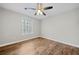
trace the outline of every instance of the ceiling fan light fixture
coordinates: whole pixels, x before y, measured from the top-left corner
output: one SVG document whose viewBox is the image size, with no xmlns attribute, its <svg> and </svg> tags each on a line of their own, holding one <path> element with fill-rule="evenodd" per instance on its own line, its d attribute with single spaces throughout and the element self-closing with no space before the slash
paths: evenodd
<svg viewBox="0 0 79 59">
<path fill-rule="evenodd" d="M 37 7 L 35 8 L 23 8 L 26 10 L 35 10 L 37 11 L 33 14 L 36 15 L 42 15 L 46 16 L 46 12 L 45 14 L 44 10 L 48 10 L 53 8 L 53 6 L 44 7 L 43 9 L 43 4 L 41 3 L 37 3 Z"/>
<path fill-rule="evenodd" d="M 43 15 L 43 12 L 41 10 L 37 10 L 37 15 Z"/>
</svg>

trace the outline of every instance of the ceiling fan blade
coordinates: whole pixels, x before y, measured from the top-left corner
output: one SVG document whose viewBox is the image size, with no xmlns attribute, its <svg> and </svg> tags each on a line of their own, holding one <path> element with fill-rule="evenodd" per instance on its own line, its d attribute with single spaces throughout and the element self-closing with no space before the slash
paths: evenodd
<svg viewBox="0 0 79 59">
<path fill-rule="evenodd" d="M 37 10 L 34 8 L 23 8 L 26 10 Z"/>
<path fill-rule="evenodd" d="M 36 11 L 34 15 L 38 14 L 36 13 Z"/>
<path fill-rule="evenodd" d="M 47 15 L 43 12 L 42 12 L 45 17 Z"/>
<path fill-rule="evenodd" d="M 50 7 L 45 7 L 44 10 L 52 9 L 54 7 L 52 6 L 48 6 Z"/>
</svg>

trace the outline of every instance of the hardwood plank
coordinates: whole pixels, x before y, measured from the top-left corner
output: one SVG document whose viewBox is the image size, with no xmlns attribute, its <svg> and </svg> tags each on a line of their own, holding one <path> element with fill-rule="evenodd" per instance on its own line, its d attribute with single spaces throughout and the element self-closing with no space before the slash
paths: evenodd
<svg viewBox="0 0 79 59">
<path fill-rule="evenodd" d="M 41 37 L 37 37 L 39 38 L 36 38 L 29 40 L 21 42 L 14 44 L 2 47 L 0 47 L 0 55 L 79 55 L 79 48 L 74 47 L 64 44 L 57 42 L 47 39 Z"/>
</svg>

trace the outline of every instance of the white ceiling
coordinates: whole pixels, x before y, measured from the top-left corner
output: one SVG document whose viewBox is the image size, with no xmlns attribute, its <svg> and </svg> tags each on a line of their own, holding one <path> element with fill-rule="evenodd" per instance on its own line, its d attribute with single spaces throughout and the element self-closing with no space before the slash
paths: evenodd
<svg viewBox="0 0 79 59">
<path fill-rule="evenodd" d="M 49 10 L 47 10 L 43 11 L 47 14 L 46 16 L 40 15 L 37 16 L 37 14 L 35 17 L 34 13 L 37 11 L 33 10 L 24 10 L 25 7 L 31 8 L 30 7 L 36 8 L 36 3 L 1 3 L 0 6 L 1 7 L 14 11 L 25 14 L 34 18 L 40 19 L 44 19 L 44 18 L 52 16 L 56 14 L 58 14 L 64 12 L 65 12 L 72 9 L 77 8 L 79 7 L 79 4 L 77 3 L 44 3 L 43 6 L 45 7 L 49 6 L 53 6 L 53 9 Z"/>
</svg>

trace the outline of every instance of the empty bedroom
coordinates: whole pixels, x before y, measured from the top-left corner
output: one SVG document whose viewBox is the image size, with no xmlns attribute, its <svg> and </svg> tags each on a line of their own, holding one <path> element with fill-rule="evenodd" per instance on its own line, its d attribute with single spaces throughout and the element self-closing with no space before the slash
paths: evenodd
<svg viewBox="0 0 79 59">
<path fill-rule="evenodd" d="M 0 3 L 0 55 L 79 55 L 79 3 Z"/>
</svg>

